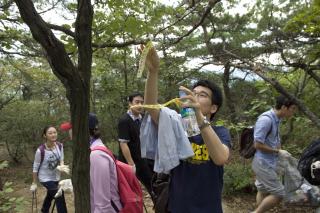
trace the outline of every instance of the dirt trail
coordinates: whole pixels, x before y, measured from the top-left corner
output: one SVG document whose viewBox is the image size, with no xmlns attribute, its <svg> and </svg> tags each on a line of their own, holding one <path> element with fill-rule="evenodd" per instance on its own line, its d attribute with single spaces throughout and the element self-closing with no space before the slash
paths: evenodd
<svg viewBox="0 0 320 213">
<path fill-rule="evenodd" d="M 0 171 L 0 174 L 3 182 L 7 181 L 14 182 L 12 187 L 15 191 L 11 195 L 17 197 L 23 196 L 28 203 L 25 207 L 25 213 L 32 213 L 31 205 L 32 207 L 32 194 L 29 189 L 32 181 L 31 176 L 31 163 L 25 163 L 22 165 L 11 165 L 10 168 Z M 224 213 L 246 213 L 253 209 L 254 209 L 255 198 L 255 194 L 235 194 L 237 195 L 227 196 L 223 197 L 223 205 Z M 314 209 L 303 207 L 292 207 L 290 208 L 286 207 L 280 206 L 268 212 L 281 213 L 313 213 L 316 211 Z M 40 212 L 43 200 L 45 196 L 46 191 L 44 187 L 38 185 L 37 202 L 38 200 L 38 212 Z M 74 212 L 74 199 L 72 194 L 65 194 L 68 212 Z M 147 213 L 154 213 L 152 206 L 152 202 L 149 195 L 144 192 L 144 202 L 147 209 Z M 4 160 L 8 160 L 9 156 L 3 146 L 2 147 L 0 143 L 0 162 Z"/>
<path fill-rule="evenodd" d="M 15 185 L 14 188 L 18 188 L 19 189 L 15 191 L 15 195 L 18 196 L 24 196 L 27 201 L 28 201 L 28 205 L 25 207 L 26 211 L 25 212 L 27 213 L 32 212 L 32 199 L 32 194 L 29 189 L 29 186 L 20 184 L 19 185 Z M 43 186 L 38 186 L 37 195 L 37 208 L 39 213 L 46 194 L 46 190 Z M 74 212 L 74 199 L 73 194 L 65 194 L 65 196 L 68 212 Z M 147 213 L 154 213 L 153 209 L 152 208 L 152 201 L 150 200 L 150 196 L 145 193 L 144 194 L 144 202 L 147 209 Z M 37 212 L 35 210 L 35 202 L 34 204 L 34 210 L 33 212 Z"/>
<path fill-rule="evenodd" d="M 20 184 L 15 186 L 15 188 L 19 188 L 19 189 L 15 191 L 15 195 L 24 196 L 27 201 L 29 202 L 25 209 L 26 209 L 25 213 L 30 212 L 32 212 L 32 198 L 32 194 L 29 190 L 29 186 Z M 43 186 L 38 186 L 37 195 L 37 207 L 39 213 L 40 211 L 43 200 L 45 196 L 46 190 Z M 144 209 L 144 213 L 154 213 L 153 206 L 152 202 L 149 195 L 144 191 L 144 203 L 147 210 Z M 68 212 L 74 212 L 74 198 L 72 194 L 65 194 L 65 197 L 67 205 Z M 223 208 L 225 213 L 236 213 L 234 210 L 230 209 L 227 205 L 223 204 Z M 34 210 L 33 212 L 37 212 L 35 210 L 35 203 L 34 205 Z"/>
<path fill-rule="evenodd" d="M 224 213 L 246 213 L 254 208 L 255 196 L 254 194 L 244 194 L 242 195 L 229 196 L 223 198 L 223 205 Z M 19 196 L 23 196 L 28 203 L 25 207 L 25 213 L 29 213 L 32 212 L 31 205 L 32 207 L 32 194 L 29 189 L 30 185 L 29 183 L 25 183 L 23 178 L 19 174 L 23 169 L 19 168 L 14 170 L 16 175 L 11 177 L 17 177 L 13 179 L 14 196 L 18 197 Z M 281 206 L 268 212 L 281 213 L 313 213 L 316 211 L 313 209 L 304 207 L 300 207 L 290 208 Z M 44 187 L 38 185 L 37 201 L 38 199 L 38 212 L 40 212 L 41 207 L 46 191 Z M 152 206 L 152 202 L 149 195 L 144 191 L 144 201 L 147 211 L 144 210 L 145 213 L 154 213 Z M 65 194 L 68 212 L 74 212 L 74 199 L 72 194 Z M 28 175 L 25 169 L 24 176 Z"/>
</svg>

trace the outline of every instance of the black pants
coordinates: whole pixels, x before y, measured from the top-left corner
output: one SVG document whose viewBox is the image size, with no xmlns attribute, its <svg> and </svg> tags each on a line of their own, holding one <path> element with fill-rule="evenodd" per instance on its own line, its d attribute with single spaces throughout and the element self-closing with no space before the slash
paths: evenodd
<svg viewBox="0 0 320 213">
<path fill-rule="evenodd" d="M 53 199 L 54 201 L 54 197 L 58 190 L 58 182 L 54 181 L 51 181 L 47 182 L 41 182 L 42 185 L 47 189 L 47 193 L 42 206 L 41 212 L 46 213 L 48 213 L 52 202 Z M 63 195 L 55 199 L 57 210 L 58 213 L 67 213 L 67 210 L 65 201 L 64 194 L 61 194 Z"/>
<path fill-rule="evenodd" d="M 154 172 L 153 173 L 153 168 L 154 162 L 151 160 L 146 159 L 142 159 L 136 162 L 135 161 L 136 171 L 136 175 L 139 180 L 144 186 L 147 190 L 153 200 L 152 185 L 152 179 Z"/>
</svg>

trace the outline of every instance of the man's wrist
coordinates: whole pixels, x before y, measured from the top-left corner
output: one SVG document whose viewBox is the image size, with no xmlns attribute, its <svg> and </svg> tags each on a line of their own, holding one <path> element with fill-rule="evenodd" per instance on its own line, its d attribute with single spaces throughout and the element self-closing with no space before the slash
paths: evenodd
<svg viewBox="0 0 320 213">
<path fill-rule="evenodd" d="M 205 128 L 206 127 L 210 126 L 210 121 L 208 121 L 206 117 L 204 117 L 202 122 L 199 126 L 200 131 L 201 130 Z"/>
<path fill-rule="evenodd" d="M 279 153 L 279 149 L 273 149 L 274 153 L 278 154 Z"/>
</svg>

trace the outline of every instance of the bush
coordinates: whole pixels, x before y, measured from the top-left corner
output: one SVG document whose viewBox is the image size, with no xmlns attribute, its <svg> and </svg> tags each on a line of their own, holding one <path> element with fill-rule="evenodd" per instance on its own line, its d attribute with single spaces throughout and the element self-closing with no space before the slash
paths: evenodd
<svg viewBox="0 0 320 213">
<path fill-rule="evenodd" d="M 23 197 L 14 197 L 10 194 L 13 192 L 12 183 L 13 182 L 5 182 L 3 188 L 1 192 L 0 190 L 0 212 L 25 212 L 25 208 L 24 207 L 27 203 Z M 6 161 L 5 161 L 0 164 L 0 169 L 2 169 L 6 167 L 8 165 Z"/>
<path fill-rule="evenodd" d="M 254 191 L 254 185 L 253 172 L 251 168 L 251 164 L 249 165 L 242 164 L 240 163 L 235 162 L 227 165 L 223 168 L 225 169 L 224 174 L 224 189 L 223 193 L 227 195 L 232 194 L 236 192 L 250 192 Z"/>
<path fill-rule="evenodd" d="M 16 101 L 6 106 L 1 112 L 0 121 L 0 131 L 2 134 L 1 141 L 5 142 L 7 150 L 12 160 L 16 163 L 20 163 L 23 161 L 23 157 L 27 157 L 27 151 L 29 147 L 36 148 L 39 144 L 43 143 L 42 132 L 43 128 L 49 124 L 58 124 L 57 117 L 49 115 L 47 111 L 47 107 L 46 103 L 39 101 Z"/>
</svg>

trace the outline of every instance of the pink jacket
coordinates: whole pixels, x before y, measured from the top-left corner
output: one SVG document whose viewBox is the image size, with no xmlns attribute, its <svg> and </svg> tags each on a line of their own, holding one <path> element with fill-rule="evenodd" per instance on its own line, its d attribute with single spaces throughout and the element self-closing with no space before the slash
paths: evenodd
<svg viewBox="0 0 320 213">
<path fill-rule="evenodd" d="M 116 166 L 112 158 L 104 152 L 99 150 L 91 151 L 90 158 L 90 195 L 91 209 L 91 213 L 117 213 L 111 204 L 111 199 L 116 206 L 119 209 L 123 208 L 120 202 L 117 178 Z M 91 148 L 98 146 L 104 146 L 101 140 L 97 139 L 91 144 Z"/>
</svg>

